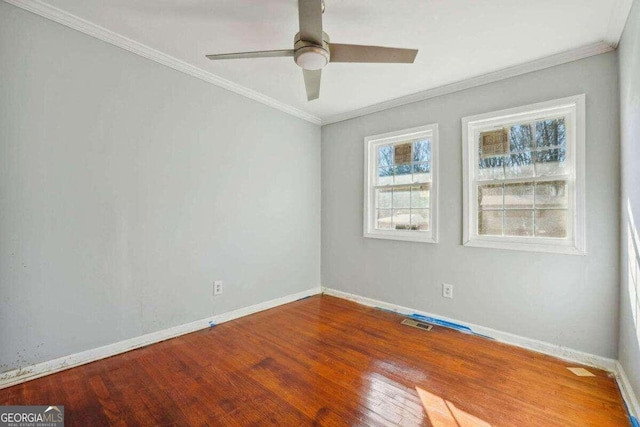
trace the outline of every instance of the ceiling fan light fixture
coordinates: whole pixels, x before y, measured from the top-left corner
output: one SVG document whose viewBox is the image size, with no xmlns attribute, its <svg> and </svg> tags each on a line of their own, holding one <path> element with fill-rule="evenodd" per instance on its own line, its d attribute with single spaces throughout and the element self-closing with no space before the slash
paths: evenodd
<svg viewBox="0 0 640 427">
<path fill-rule="evenodd" d="M 320 70 L 329 63 L 330 56 L 328 51 L 318 46 L 308 46 L 306 47 L 302 47 L 295 51 L 294 58 L 297 65 L 306 70 Z"/>
<path fill-rule="evenodd" d="M 296 64 L 303 69 L 304 82 L 308 101 L 318 99 L 319 95 L 322 70 L 329 62 L 356 63 L 413 63 L 418 52 L 414 49 L 396 48 L 377 46 L 344 44 L 331 43 L 328 35 L 323 30 L 322 15 L 325 9 L 324 0 L 297 0 L 298 4 L 299 32 L 295 34 L 294 39 L 293 49 L 287 49 L 251 52 L 244 52 L 206 55 L 207 59 L 214 60 L 248 58 L 258 58 L 293 57 Z"/>
</svg>

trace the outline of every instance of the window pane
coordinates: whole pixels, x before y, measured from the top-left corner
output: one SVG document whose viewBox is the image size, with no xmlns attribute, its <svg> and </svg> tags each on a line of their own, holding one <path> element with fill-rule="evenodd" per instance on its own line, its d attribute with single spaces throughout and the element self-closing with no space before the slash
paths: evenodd
<svg viewBox="0 0 640 427">
<path fill-rule="evenodd" d="M 514 178 L 533 177 L 534 175 L 533 157 L 531 152 L 523 152 L 525 153 L 513 154 L 506 157 L 505 168 L 505 178 Z"/>
<path fill-rule="evenodd" d="M 423 162 L 421 163 L 415 163 L 413 166 L 413 172 L 416 173 L 426 173 L 430 172 L 430 164 L 428 163 Z"/>
<path fill-rule="evenodd" d="M 534 229 L 533 222 L 533 210 L 512 210 L 504 212 L 504 236 L 533 236 Z"/>
<path fill-rule="evenodd" d="M 553 237 L 562 238 L 567 236 L 567 218 L 568 210 L 535 210 L 535 235 L 538 237 Z"/>
<path fill-rule="evenodd" d="M 410 163 L 405 165 L 397 165 L 395 168 L 395 175 L 394 180 L 395 184 L 407 184 L 412 182 L 412 168 Z"/>
<path fill-rule="evenodd" d="M 478 235 L 493 235 L 502 236 L 502 221 L 503 211 L 478 211 Z"/>
<path fill-rule="evenodd" d="M 392 166 L 394 163 L 394 151 L 393 146 L 383 146 L 378 148 L 378 167 L 388 166 Z"/>
<path fill-rule="evenodd" d="M 392 209 L 392 189 L 376 189 L 376 208 L 385 209 Z"/>
<path fill-rule="evenodd" d="M 567 181 L 550 181 L 548 182 L 540 182 L 536 184 L 535 193 L 535 199 L 536 207 L 541 208 L 567 208 L 568 206 Z"/>
<path fill-rule="evenodd" d="M 378 167 L 378 172 L 377 185 L 388 185 L 393 184 L 393 168 L 391 167 L 380 167 L 379 169 Z"/>
<path fill-rule="evenodd" d="M 541 121 L 536 123 L 536 143 L 537 147 L 566 146 L 566 140 L 565 123 L 564 118 L 559 118 L 557 119 Z"/>
<path fill-rule="evenodd" d="M 411 204 L 411 187 L 402 187 L 393 189 L 393 209 L 402 208 L 410 208 Z"/>
<path fill-rule="evenodd" d="M 481 158 L 479 162 L 479 166 L 478 177 L 480 180 L 491 179 L 504 179 L 504 157 L 488 157 L 486 158 Z"/>
<path fill-rule="evenodd" d="M 533 208 L 534 196 L 534 186 L 532 182 L 531 183 L 527 183 L 505 184 L 504 191 L 504 209 L 520 209 Z"/>
<path fill-rule="evenodd" d="M 377 229 L 393 229 L 392 220 L 392 215 L 393 211 L 389 209 L 378 209 L 376 213 L 377 213 L 377 217 L 376 226 Z"/>
<path fill-rule="evenodd" d="M 431 143 L 430 139 L 424 139 L 426 140 L 421 140 L 414 142 L 413 149 L 413 162 L 430 162 L 431 158 Z"/>
<path fill-rule="evenodd" d="M 394 228 L 400 230 L 411 230 L 411 217 L 409 209 L 394 209 L 393 214 L 393 220 Z"/>
<path fill-rule="evenodd" d="M 537 176 L 558 175 L 568 174 L 568 169 L 566 159 L 566 149 L 562 148 L 558 149 L 551 149 L 537 152 L 535 168 Z"/>
<path fill-rule="evenodd" d="M 430 163 L 415 163 L 413 166 L 413 178 L 414 182 L 431 182 Z"/>
<path fill-rule="evenodd" d="M 415 186 L 411 188 L 411 208 L 430 208 L 430 185 L 424 185 L 422 186 Z"/>
<path fill-rule="evenodd" d="M 533 135 L 532 128 L 530 124 L 524 124 L 520 125 L 516 125 L 511 127 L 510 132 L 510 152 L 531 151 L 533 144 Z"/>
<path fill-rule="evenodd" d="M 484 185 L 478 186 L 478 205 L 479 209 L 502 209 L 503 205 L 503 187 L 500 183 L 500 185 Z"/>
<path fill-rule="evenodd" d="M 429 209 L 411 209 L 411 228 L 415 230 L 428 231 L 429 229 Z"/>
</svg>

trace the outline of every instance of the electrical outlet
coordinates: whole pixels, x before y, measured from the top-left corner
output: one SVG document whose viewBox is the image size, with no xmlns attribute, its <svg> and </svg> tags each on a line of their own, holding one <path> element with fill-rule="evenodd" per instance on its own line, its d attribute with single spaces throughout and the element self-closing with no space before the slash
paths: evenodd
<svg viewBox="0 0 640 427">
<path fill-rule="evenodd" d="M 213 294 L 214 296 L 221 295 L 223 291 L 223 281 L 219 280 L 218 281 L 214 281 Z"/>
<path fill-rule="evenodd" d="M 448 298 L 453 298 L 453 285 L 444 283 L 442 285 L 442 293 L 443 297 Z"/>
</svg>

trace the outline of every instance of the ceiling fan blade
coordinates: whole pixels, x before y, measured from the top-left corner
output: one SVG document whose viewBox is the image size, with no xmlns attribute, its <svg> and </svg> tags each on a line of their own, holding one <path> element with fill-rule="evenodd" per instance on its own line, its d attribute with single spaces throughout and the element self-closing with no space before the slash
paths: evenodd
<svg viewBox="0 0 640 427">
<path fill-rule="evenodd" d="M 211 60 L 238 59 L 247 58 L 258 58 L 281 57 L 291 57 L 295 54 L 293 50 L 272 50 L 270 51 L 266 51 L 244 52 L 237 53 L 217 54 L 206 55 L 207 58 Z"/>
<path fill-rule="evenodd" d="M 319 98 L 320 87 L 321 77 L 321 70 L 303 70 L 304 78 L 308 101 L 314 100 Z"/>
<path fill-rule="evenodd" d="M 298 0 L 300 39 L 303 41 L 310 42 L 322 46 L 323 39 L 322 14 L 323 9 L 322 0 Z"/>
<path fill-rule="evenodd" d="M 330 43 L 330 62 L 359 63 L 413 63 L 419 50 L 414 49 L 396 48 L 374 46 Z"/>
</svg>

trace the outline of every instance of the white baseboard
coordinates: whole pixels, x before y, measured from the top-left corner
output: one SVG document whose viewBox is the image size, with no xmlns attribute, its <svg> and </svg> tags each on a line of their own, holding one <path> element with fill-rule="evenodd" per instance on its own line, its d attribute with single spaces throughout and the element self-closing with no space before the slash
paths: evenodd
<svg viewBox="0 0 640 427">
<path fill-rule="evenodd" d="M 365 305 L 392 311 L 404 315 L 411 315 L 416 314 L 459 325 L 464 328 L 470 329 L 474 334 L 479 335 L 512 345 L 556 357 L 564 360 L 594 367 L 614 373 L 618 370 L 615 366 L 619 363 L 615 360 L 567 348 L 546 342 L 524 337 L 509 333 L 429 313 L 348 293 L 328 288 L 323 288 L 324 294 L 353 301 Z"/>
<path fill-rule="evenodd" d="M 640 419 L 640 404 L 636 396 L 629 380 L 622 366 L 619 362 L 616 362 L 616 371 L 615 371 L 617 382 L 623 398 L 626 403 L 630 414 L 636 418 L 636 420 Z"/>
<path fill-rule="evenodd" d="M 133 338 L 97 348 L 6 372 L 0 374 L 0 389 L 15 385 L 64 370 L 109 357 L 152 344 L 209 327 L 272 308 L 321 293 L 322 288 L 318 287 L 290 295 L 218 315 Z"/>
</svg>

